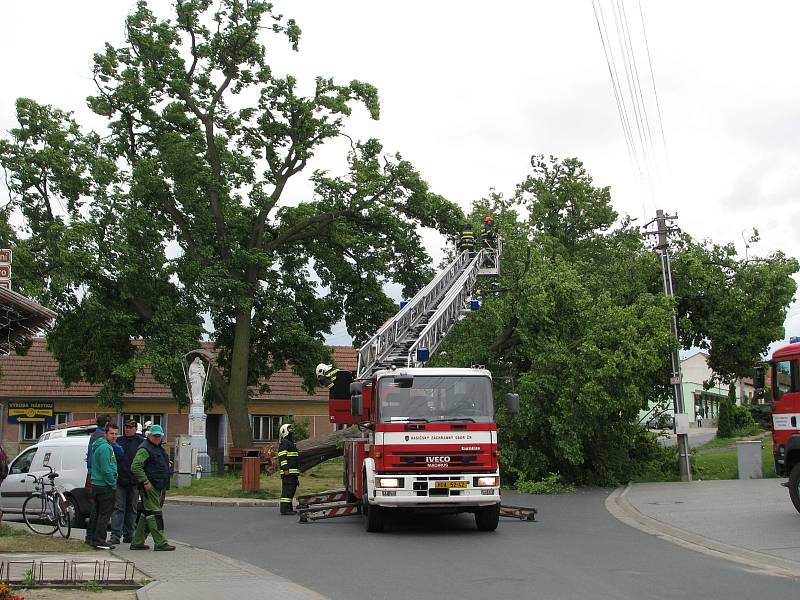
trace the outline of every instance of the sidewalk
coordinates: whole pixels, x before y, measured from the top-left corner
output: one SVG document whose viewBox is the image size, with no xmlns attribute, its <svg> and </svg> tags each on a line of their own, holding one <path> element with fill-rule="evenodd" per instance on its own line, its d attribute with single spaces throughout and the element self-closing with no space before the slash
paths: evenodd
<svg viewBox="0 0 800 600">
<path fill-rule="evenodd" d="M 606 499 L 606 508 L 618 519 L 647 533 L 700 552 L 741 563 L 775 575 L 800 577 L 800 514 L 793 507 L 786 488 L 781 486 L 783 479 L 761 479 L 757 480 L 736 480 L 635 484 L 618 488 Z"/>
<path fill-rule="evenodd" d="M 151 580 L 149 584 L 136 591 L 137 600 L 218 600 L 222 598 L 256 598 L 268 600 L 327 600 L 324 596 L 263 569 L 219 554 L 170 539 L 177 548 L 174 552 L 131 551 L 126 543 L 119 545 L 113 550 L 71 554 L 43 553 L 0 553 L 0 560 L 13 561 L 12 574 L 14 579 L 20 579 L 25 570 L 31 568 L 31 562 L 47 561 L 45 576 L 54 569 L 54 578 L 62 567 L 63 561 L 81 563 L 78 568 L 84 579 L 97 579 L 92 566 L 83 563 L 95 562 L 106 563 L 106 577 L 111 581 L 123 579 L 126 572 L 124 561 L 131 561 L 136 567 L 134 581 Z M 86 530 L 73 528 L 71 538 L 83 539 Z M 25 529 L 21 522 L 4 520 L 5 524 Z M 221 498 L 197 498 L 201 500 L 236 500 Z"/>
<path fill-rule="evenodd" d="M 154 581 L 136 592 L 138 600 L 207 600 L 225 598 L 256 598 L 290 600 L 325 600 L 324 596 L 263 569 L 209 551 L 171 540 L 177 547 L 176 551 L 167 553 L 148 551 L 130 551 L 126 545 L 120 545 L 113 551 L 114 555 L 134 562 L 139 570 L 147 574 Z"/>
</svg>

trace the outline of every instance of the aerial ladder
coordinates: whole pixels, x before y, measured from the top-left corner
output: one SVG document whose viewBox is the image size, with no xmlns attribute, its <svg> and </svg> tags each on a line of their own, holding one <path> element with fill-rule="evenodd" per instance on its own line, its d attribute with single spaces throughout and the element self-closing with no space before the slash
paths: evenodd
<svg viewBox="0 0 800 600">
<path fill-rule="evenodd" d="M 433 354 L 452 327 L 472 309 L 474 300 L 472 296 L 478 277 L 498 275 L 503 239 L 498 237 L 493 247 L 486 246 L 477 251 L 464 250 L 409 301 L 403 305 L 400 311 L 380 328 L 376 334 L 359 349 L 356 379 L 366 379 L 377 370 L 395 367 L 419 367 Z"/>
</svg>

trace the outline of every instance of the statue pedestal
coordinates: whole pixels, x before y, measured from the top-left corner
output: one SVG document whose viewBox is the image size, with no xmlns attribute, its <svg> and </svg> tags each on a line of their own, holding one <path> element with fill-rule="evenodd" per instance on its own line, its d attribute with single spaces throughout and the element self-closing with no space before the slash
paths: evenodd
<svg viewBox="0 0 800 600">
<path fill-rule="evenodd" d="M 210 457 L 207 452 L 206 425 L 206 421 L 207 417 L 201 404 L 198 408 L 193 404 L 190 411 L 189 418 L 189 434 L 192 448 L 196 452 L 197 464 L 202 467 L 201 478 L 211 476 L 211 464 Z"/>
</svg>

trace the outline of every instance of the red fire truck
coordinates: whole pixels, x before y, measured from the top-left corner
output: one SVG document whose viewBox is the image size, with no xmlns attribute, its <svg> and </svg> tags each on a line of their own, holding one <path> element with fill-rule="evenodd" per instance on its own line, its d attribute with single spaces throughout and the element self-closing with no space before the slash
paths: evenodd
<svg viewBox="0 0 800 600">
<path fill-rule="evenodd" d="M 339 371 L 330 386 L 329 409 L 331 422 L 340 425 L 357 425 L 362 435 L 344 441 L 345 489 L 327 493 L 298 497 L 301 523 L 361 513 L 368 531 L 382 531 L 387 513 L 403 509 L 428 510 L 474 513 L 478 529 L 490 531 L 496 529 L 500 515 L 535 521 L 536 509 L 500 505 L 499 454 L 491 372 L 481 368 L 425 368 L 425 364 L 454 325 L 481 304 L 474 292 L 479 277 L 498 275 L 502 241 L 501 237 L 476 252 L 469 248 L 460 253 L 390 319 L 359 350 L 357 372 Z M 513 392 L 507 399 L 510 413 L 517 412 L 519 399 Z"/>
<path fill-rule="evenodd" d="M 773 429 L 772 433 L 775 468 L 778 475 L 789 477 L 788 485 L 791 501 L 799 512 L 800 510 L 800 338 L 791 338 L 791 343 L 775 351 L 769 363 L 769 371 L 770 377 L 769 386 L 771 390 L 773 405 Z M 757 367 L 754 378 L 756 390 L 765 388 L 765 370 Z"/>
<path fill-rule="evenodd" d="M 500 481 L 495 410 L 490 372 L 480 368 L 396 368 L 376 371 L 367 381 L 350 383 L 351 398 L 330 398 L 331 419 L 338 424 L 358 423 L 365 435 L 345 441 L 345 483 L 348 500 L 359 504 L 367 531 L 382 531 L 387 512 L 402 508 L 474 513 L 478 529 L 488 531 L 496 529 L 500 514 Z M 509 394 L 509 410 L 516 412 L 518 396 Z"/>
</svg>

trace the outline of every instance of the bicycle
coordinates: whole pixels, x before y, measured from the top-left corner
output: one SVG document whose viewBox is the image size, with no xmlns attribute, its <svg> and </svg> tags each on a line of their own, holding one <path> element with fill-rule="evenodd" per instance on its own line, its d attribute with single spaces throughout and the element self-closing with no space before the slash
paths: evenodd
<svg viewBox="0 0 800 600">
<path fill-rule="evenodd" d="M 40 477 L 30 474 L 26 476 L 33 478 L 36 486 L 36 492 L 26 499 L 23 505 L 22 512 L 25 523 L 34 533 L 42 535 L 53 535 L 57 529 L 63 538 L 69 538 L 72 525 L 71 505 L 65 498 L 61 490 L 55 485 L 54 480 L 59 476 L 52 467 L 46 466 L 51 472 Z"/>
</svg>

